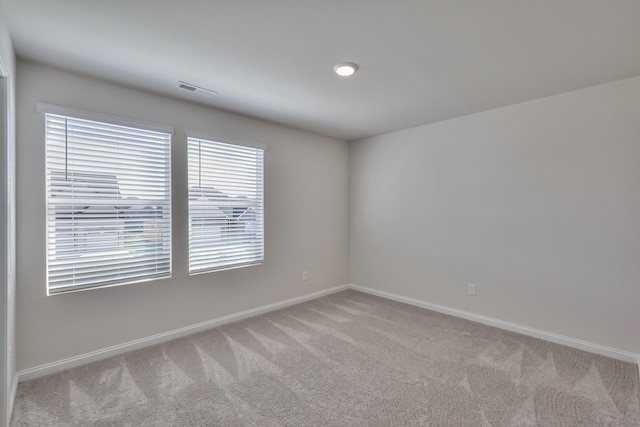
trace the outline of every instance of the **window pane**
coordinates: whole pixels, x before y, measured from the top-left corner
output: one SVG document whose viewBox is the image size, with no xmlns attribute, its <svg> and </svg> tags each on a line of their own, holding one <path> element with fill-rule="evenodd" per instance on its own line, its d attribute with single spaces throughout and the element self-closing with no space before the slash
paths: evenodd
<svg viewBox="0 0 640 427">
<path fill-rule="evenodd" d="M 195 138 L 188 138 L 189 184 L 189 271 L 193 273 L 237 267 L 262 263 L 264 256 L 264 211 L 263 188 L 264 150 Z"/>
<path fill-rule="evenodd" d="M 170 134 L 50 114 L 46 114 L 47 176 L 47 268 L 48 290 L 50 294 L 80 289 L 126 283 L 154 278 L 169 277 L 171 272 L 171 255 Z"/>
</svg>

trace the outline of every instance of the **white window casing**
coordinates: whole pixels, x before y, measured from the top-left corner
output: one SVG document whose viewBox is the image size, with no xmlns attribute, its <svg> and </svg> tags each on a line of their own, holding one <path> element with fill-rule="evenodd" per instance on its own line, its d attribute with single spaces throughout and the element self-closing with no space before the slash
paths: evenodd
<svg viewBox="0 0 640 427">
<path fill-rule="evenodd" d="M 264 263 L 264 155 L 266 147 L 256 145 L 227 143 L 199 137 L 189 134 L 188 139 L 189 229 L 189 274 L 195 274 L 260 264 Z"/>
<path fill-rule="evenodd" d="M 40 103 L 39 110 L 45 113 L 46 131 L 47 255 L 47 295 L 171 277 L 171 129 L 145 126 L 136 127 L 136 123 L 125 119 L 113 120 L 109 117 Z"/>
</svg>

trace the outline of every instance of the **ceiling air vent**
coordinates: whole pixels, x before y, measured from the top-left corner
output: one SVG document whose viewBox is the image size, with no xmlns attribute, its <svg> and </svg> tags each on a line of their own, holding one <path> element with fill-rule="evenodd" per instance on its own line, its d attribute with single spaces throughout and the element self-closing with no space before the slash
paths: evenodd
<svg viewBox="0 0 640 427">
<path fill-rule="evenodd" d="M 176 86 L 180 89 L 206 97 L 211 97 L 217 94 L 217 92 L 200 87 L 187 83 L 179 81 Z"/>
</svg>

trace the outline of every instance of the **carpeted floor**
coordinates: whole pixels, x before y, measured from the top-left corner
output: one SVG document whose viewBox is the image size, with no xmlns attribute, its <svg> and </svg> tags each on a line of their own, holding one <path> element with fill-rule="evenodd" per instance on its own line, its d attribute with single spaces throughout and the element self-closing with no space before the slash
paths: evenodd
<svg viewBox="0 0 640 427">
<path fill-rule="evenodd" d="M 621 426 L 640 426 L 640 390 L 637 366 L 357 292 L 347 291 L 166 343 L 20 384 L 11 426 L 409 426 Z"/>
</svg>

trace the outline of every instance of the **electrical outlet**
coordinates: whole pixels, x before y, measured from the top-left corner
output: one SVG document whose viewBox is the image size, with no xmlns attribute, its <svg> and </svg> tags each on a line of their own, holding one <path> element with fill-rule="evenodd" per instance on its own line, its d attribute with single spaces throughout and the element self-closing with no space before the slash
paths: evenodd
<svg viewBox="0 0 640 427">
<path fill-rule="evenodd" d="M 302 274 L 302 280 L 304 281 L 308 281 L 308 271 L 303 271 Z"/>
<path fill-rule="evenodd" d="M 474 284 L 468 284 L 467 294 L 474 296 L 476 295 L 476 285 Z"/>
</svg>

